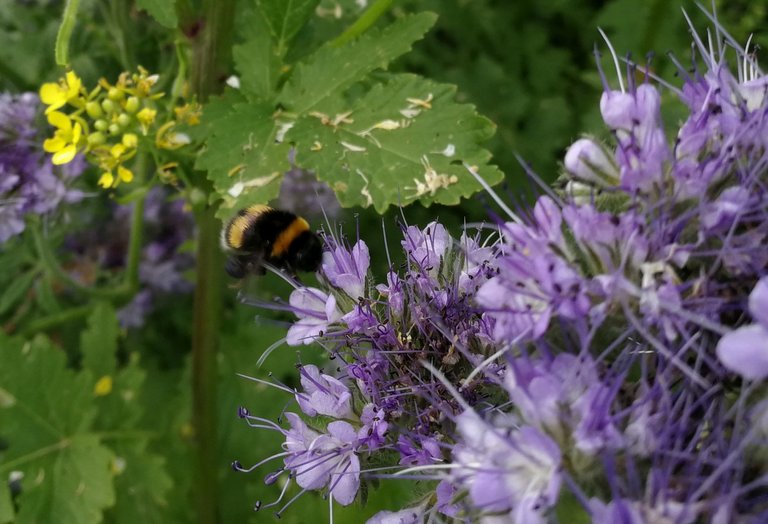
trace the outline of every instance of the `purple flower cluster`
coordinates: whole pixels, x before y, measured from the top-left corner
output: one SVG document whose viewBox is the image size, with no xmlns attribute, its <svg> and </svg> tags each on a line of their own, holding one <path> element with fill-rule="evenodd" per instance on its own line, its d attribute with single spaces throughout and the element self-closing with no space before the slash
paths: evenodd
<svg viewBox="0 0 768 524">
<path fill-rule="evenodd" d="M 140 289 L 130 302 L 117 311 L 121 327 L 128 328 L 140 327 L 162 298 L 174 294 L 191 292 L 193 285 L 183 273 L 193 268 L 194 260 L 191 251 L 186 251 L 184 247 L 194 236 L 194 222 L 191 212 L 185 209 L 185 203 L 181 199 L 169 200 L 167 191 L 161 186 L 156 186 L 149 191 L 144 201 L 143 224 L 145 242 L 142 252 L 139 268 Z M 64 248 L 79 262 L 74 266 L 96 267 L 106 271 L 124 271 L 126 264 L 130 231 L 129 227 L 133 204 L 125 205 L 113 205 L 109 212 L 110 220 L 102 227 L 76 233 L 67 238 Z M 77 278 L 84 280 L 83 275 L 73 274 Z"/>
<path fill-rule="evenodd" d="M 85 161 L 80 156 L 66 166 L 54 166 L 42 149 L 39 130 L 35 119 L 42 113 L 38 96 L 33 93 L 14 95 L 0 92 L 0 245 L 25 230 L 25 217 L 30 214 L 39 215 L 53 212 L 63 203 L 76 203 L 84 197 L 83 193 L 71 187 L 73 180 L 79 176 L 85 168 Z"/>
<path fill-rule="evenodd" d="M 661 120 L 659 88 L 648 79 L 638 84 L 635 69 L 613 90 L 606 79 L 599 109 L 614 139 L 607 145 L 590 138 L 579 139 L 566 153 L 565 166 L 570 182 L 564 192 L 547 191 L 528 213 L 497 223 L 493 233 L 452 237 L 439 222 L 404 230 L 404 265 L 392 267 L 382 284 L 369 273 L 370 255 L 363 239 L 350 246 L 335 236 L 327 236 L 319 288 L 296 287 L 289 302 L 298 319 L 287 332 L 289 345 L 319 343 L 331 353 L 336 373 L 330 375 L 313 366 L 301 367 L 301 390 L 291 392 L 307 417 L 328 416 L 331 422 L 314 419 L 312 428 L 291 412 L 288 430 L 240 410 L 250 424 L 283 433 L 282 472 L 304 489 L 323 490 L 339 503 L 349 505 L 366 479 L 381 476 L 433 481 L 434 491 L 403 503 L 405 510 L 379 513 L 368 522 L 421 522 L 453 519 L 475 522 L 545 523 L 562 504 L 595 522 L 762 522 L 768 519 L 768 288 L 768 187 L 768 83 L 749 54 L 739 53 L 739 69 L 733 74 L 723 54 L 695 39 L 701 60 L 691 72 L 681 68 L 682 89 L 669 86 L 690 109 L 671 146 Z M 718 29 L 716 38 L 730 38 Z"/>
</svg>

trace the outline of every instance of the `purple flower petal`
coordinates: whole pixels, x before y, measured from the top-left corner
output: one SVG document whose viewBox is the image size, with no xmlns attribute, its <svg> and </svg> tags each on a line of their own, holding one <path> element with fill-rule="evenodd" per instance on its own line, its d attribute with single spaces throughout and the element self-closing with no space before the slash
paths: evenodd
<svg viewBox="0 0 768 524">
<path fill-rule="evenodd" d="M 719 359 L 726 368 L 750 380 L 762 380 L 768 377 L 768 329 L 760 325 L 754 324 L 739 328 L 721 338 L 716 347 L 716 352 Z"/>
</svg>

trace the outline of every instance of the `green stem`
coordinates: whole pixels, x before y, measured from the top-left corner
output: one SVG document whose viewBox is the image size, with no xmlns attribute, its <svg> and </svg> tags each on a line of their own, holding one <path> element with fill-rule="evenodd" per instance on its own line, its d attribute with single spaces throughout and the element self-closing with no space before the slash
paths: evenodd
<svg viewBox="0 0 768 524">
<path fill-rule="evenodd" d="M 45 271 L 49 278 L 54 277 L 60 280 L 77 292 L 83 293 L 94 297 L 112 299 L 116 299 L 126 295 L 127 289 L 123 285 L 108 289 L 92 288 L 84 285 L 69 275 L 59 264 L 54 253 L 50 250 L 42 231 L 42 226 L 38 220 L 30 226 L 35 246 Z"/>
<path fill-rule="evenodd" d="M 194 300 L 192 345 L 192 377 L 193 421 L 196 445 L 195 476 L 195 502 L 198 523 L 213 524 L 218 520 L 218 483 L 221 465 L 217 459 L 217 395 L 216 388 L 218 376 L 217 361 L 221 307 L 221 285 L 223 258 L 219 245 L 220 222 L 215 217 L 217 205 L 209 205 L 197 211 L 198 235 L 196 257 L 196 282 Z M 190 78 L 190 84 L 193 93 L 202 104 L 209 96 L 223 89 L 223 82 L 230 70 L 231 37 L 233 29 L 235 0 L 204 0 L 199 20 L 204 22 L 202 31 L 194 36 Z M 197 187 L 209 194 L 213 191 L 203 173 L 197 173 L 201 177 Z"/>
<path fill-rule="evenodd" d="M 196 494 L 198 522 L 209 524 L 217 523 L 217 495 L 220 466 L 217 460 L 216 408 L 218 375 L 216 357 L 218 349 L 221 301 L 221 278 L 223 262 L 218 240 L 221 225 L 215 216 L 215 208 L 211 207 L 198 214 L 198 243 L 196 255 L 196 281 L 193 316 L 192 351 L 192 374 L 193 420 L 197 450 L 197 463 Z"/>
<path fill-rule="evenodd" d="M 125 285 L 128 291 L 132 295 L 138 291 L 139 285 L 139 266 L 141 258 L 144 218 L 144 208 L 147 192 L 138 197 L 134 202 L 131 219 L 131 225 L 128 250 L 126 260 L 126 275 Z M 137 158 L 134 168 L 136 179 L 135 183 L 141 185 L 145 179 L 146 163 L 146 155 L 140 154 Z"/>
<path fill-rule="evenodd" d="M 334 47 L 339 47 L 356 38 L 369 29 L 393 4 L 395 0 L 376 0 L 361 16 L 340 35 L 329 43 Z"/>
<path fill-rule="evenodd" d="M 55 59 L 58 66 L 68 66 L 69 60 L 69 44 L 76 20 L 79 6 L 80 0 L 67 0 L 55 44 Z"/>
<path fill-rule="evenodd" d="M 71 308 L 46 316 L 37 319 L 27 324 L 20 331 L 21 335 L 26 337 L 61 325 L 72 321 L 87 317 L 93 309 L 94 304 L 87 305 Z"/>
</svg>

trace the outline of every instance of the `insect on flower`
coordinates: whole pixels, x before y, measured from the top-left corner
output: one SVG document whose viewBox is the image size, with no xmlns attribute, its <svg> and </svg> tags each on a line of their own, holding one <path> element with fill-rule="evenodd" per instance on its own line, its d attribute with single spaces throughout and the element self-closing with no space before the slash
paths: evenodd
<svg viewBox="0 0 768 524">
<path fill-rule="evenodd" d="M 239 211 L 222 229 L 221 242 L 223 249 L 231 254 L 224 269 L 231 277 L 241 279 L 250 273 L 265 274 L 265 263 L 293 273 L 297 271 L 315 272 L 322 262 L 322 242 L 318 235 L 310 229 L 307 220 L 288 211 L 276 209 L 263 205 L 253 205 Z"/>
</svg>

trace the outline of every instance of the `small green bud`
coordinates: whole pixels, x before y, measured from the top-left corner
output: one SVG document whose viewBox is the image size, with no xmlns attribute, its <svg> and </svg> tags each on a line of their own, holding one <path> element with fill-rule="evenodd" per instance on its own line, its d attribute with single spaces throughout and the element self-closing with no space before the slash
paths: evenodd
<svg viewBox="0 0 768 524">
<path fill-rule="evenodd" d="M 100 132 L 95 132 L 87 135 L 87 142 L 89 146 L 96 146 L 104 144 L 106 141 L 106 137 Z"/>
<path fill-rule="evenodd" d="M 103 114 L 101 106 L 95 101 L 87 102 L 85 107 L 87 113 L 91 118 L 95 119 L 102 118 Z"/>
<path fill-rule="evenodd" d="M 121 101 L 124 95 L 122 91 L 115 87 L 110 87 L 107 94 L 108 99 L 112 100 L 113 101 Z"/>
<path fill-rule="evenodd" d="M 127 114 L 126 113 L 122 113 L 118 116 L 117 121 L 118 125 L 123 128 L 127 127 L 131 122 L 132 121 L 131 117 Z"/>
<path fill-rule="evenodd" d="M 95 121 L 94 126 L 98 131 L 105 131 L 108 129 L 109 125 L 107 121 L 102 119 L 100 119 Z"/>
<path fill-rule="evenodd" d="M 196 208 L 205 206 L 207 204 L 208 198 L 205 192 L 198 188 L 193 188 L 189 191 L 188 196 L 189 202 L 191 203 L 192 207 Z"/>
<path fill-rule="evenodd" d="M 112 135 L 118 135 L 121 131 L 120 127 L 118 124 L 114 123 L 110 124 L 108 129 L 111 136 Z"/>
<path fill-rule="evenodd" d="M 140 107 L 140 102 L 138 98 L 134 96 L 130 96 L 127 100 L 125 104 L 125 111 L 132 114 L 136 112 Z"/>
<path fill-rule="evenodd" d="M 103 100 L 101 105 L 104 111 L 109 114 L 113 113 L 115 111 L 116 107 L 115 103 L 112 100 L 106 99 L 104 100 Z"/>
</svg>

